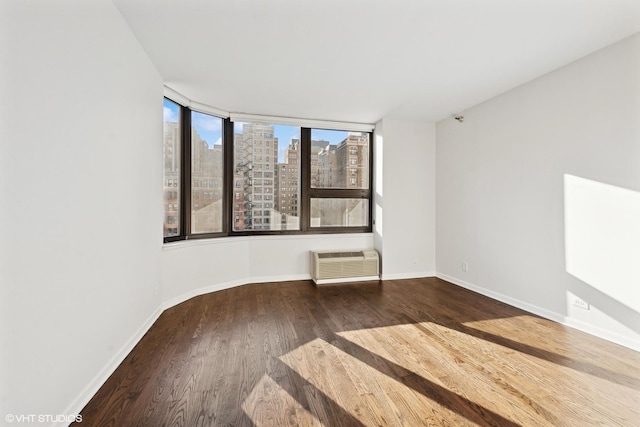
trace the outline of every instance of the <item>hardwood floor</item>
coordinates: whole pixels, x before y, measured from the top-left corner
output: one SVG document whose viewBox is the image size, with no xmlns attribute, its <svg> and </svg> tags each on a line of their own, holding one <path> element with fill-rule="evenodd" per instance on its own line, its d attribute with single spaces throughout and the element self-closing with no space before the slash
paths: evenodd
<svg viewBox="0 0 640 427">
<path fill-rule="evenodd" d="M 83 410 L 83 426 L 400 426 L 467 426 L 640 426 L 640 354 L 530 314 L 434 278 L 316 287 L 309 281 L 249 285 L 196 297 L 164 312 L 131 353 Z"/>
</svg>

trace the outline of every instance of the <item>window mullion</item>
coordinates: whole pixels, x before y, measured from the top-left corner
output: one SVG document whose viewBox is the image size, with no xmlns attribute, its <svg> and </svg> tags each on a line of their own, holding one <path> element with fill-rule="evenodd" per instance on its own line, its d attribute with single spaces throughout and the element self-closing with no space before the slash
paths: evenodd
<svg viewBox="0 0 640 427">
<path fill-rule="evenodd" d="M 300 194 L 300 230 L 303 232 L 307 232 L 310 227 L 310 218 L 311 214 L 310 207 L 311 173 L 311 130 L 308 128 L 301 128 L 301 171 Z"/>
<path fill-rule="evenodd" d="M 365 199 L 369 198 L 371 193 L 370 190 L 360 189 L 337 189 L 315 188 L 310 188 L 308 194 L 310 198 L 360 198 Z"/>
<path fill-rule="evenodd" d="M 223 232 L 227 235 L 231 234 L 233 223 L 234 193 L 233 183 L 234 173 L 234 138 L 233 123 L 228 118 L 223 121 L 223 139 L 225 148 L 223 152 L 224 157 L 223 164 L 223 180 L 224 184 L 223 197 Z"/>
<path fill-rule="evenodd" d="M 192 230 L 191 223 L 191 209 L 192 195 L 191 191 L 192 185 L 192 162 L 191 158 L 192 154 L 191 139 L 191 112 L 189 108 L 183 106 L 181 115 L 182 149 L 182 162 L 181 187 L 182 198 L 181 221 L 182 229 L 181 234 L 185 239 L 189 239 Z"/>
</svg>

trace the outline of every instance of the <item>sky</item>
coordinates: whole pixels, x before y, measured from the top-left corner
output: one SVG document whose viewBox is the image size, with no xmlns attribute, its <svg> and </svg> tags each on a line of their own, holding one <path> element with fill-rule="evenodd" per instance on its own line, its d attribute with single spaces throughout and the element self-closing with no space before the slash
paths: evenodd
<svg viewBox="0 0 640 427">
<path fill-rule="evenodd" d="M 206 141 L 209 147 L 222 143 L 222 126 L 223 120 L 217 117 L 193 111 L 192 114 L 192 125 L 195 129 L 202 140 Z M 274 136 L 278 138 L 278 162 L 284 162 L 284 155 L 291 139 L 300 139 L 300 128 L 296 126 L 278 125 L 274 125 Z M 323 140 L 328 141 L 332 144 L 337 144 L 347 137 L 348 132 L 344 131 L 339 131 L 316 129 L 312 129 L 312 140 Z M 165 99 L 163 107 L 164 122 L 178 122 L 180 112 L 178 105 Z M 236 122 L 234 125 L 234 133 L 241 133 L 243 123 Z"/>
</svg>

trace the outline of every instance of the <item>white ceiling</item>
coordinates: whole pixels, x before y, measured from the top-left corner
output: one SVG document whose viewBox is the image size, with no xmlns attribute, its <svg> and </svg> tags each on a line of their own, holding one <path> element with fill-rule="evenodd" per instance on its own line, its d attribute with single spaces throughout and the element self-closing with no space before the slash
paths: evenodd
<svg viewBox="0 0 640 427">
<path fill-rule="evenodd" d="M 192 100 L 232 112 L 371 123 L 387 116 L 409 120 L 436 121 L 457 113 L 608 45 L 640 31 L 640 0 L 271 0 L 113 0 L 168 85 Z"/>
</svg>

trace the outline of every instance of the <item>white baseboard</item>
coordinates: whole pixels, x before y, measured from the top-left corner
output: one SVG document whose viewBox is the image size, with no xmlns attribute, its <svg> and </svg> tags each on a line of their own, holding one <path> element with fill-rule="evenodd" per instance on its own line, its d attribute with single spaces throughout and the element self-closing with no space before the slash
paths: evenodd
<svg viewBox="0 0 640 427">
<path fill-rule="evenodd" d="M 297 275 L 273 276 L 264 276 L 252 277 L 211 285 L 206 285 L 187 292 L 164 302 L 161 307 L 163 311 L 190 299 L 194 297 L 222 290 L 253 283 L 261 283 L 285 281 L 310 280 L 311 278 L 311 274 L 299 274 Z"/>
<path fill-rule="evenodd" d="M 432 271 L 428 271 L 426 272 L 399 273 L 388 274 L 382 273 L 381 277 L 382 280 L 391 280 L 412 279 L 419 278 L 432 277 L 436 276 L 436 272 Z"/>
<path fill-rule="evenodd" d="M 331 279 L 313 279 L 314 283 L 317 285 L 331 284 L 342 283 L 359 282 L 366 281 L 378 281 L 380 278 L 377 276 L 362 276 L 360 277 L 345 278 Z"/>
<path fill-rule="evenodd" d="M 258 283 L 279 282 L 292 281 L 307 280 L 311 280 L 311 274 L 298 274 L 296 275 L 270 276 L 261 276 L 253 277 L 249 278 L 246 284 L 251 283 Z"/>
<path fill-rule="evenodd" d="M 169 300 L 163 302 L 160 309 L 163 311 L 168 309 L 192 298 L 201 295 L 231 288 L 243 285 L 249 283 L 244 280 L 237 280 L 205 286 L 191 290 L 176 297 L 174 297 Z"/>
<path fill-rule="evenodd" d="M 610 331 L 599 328 L 575 319 L 517 299 L 487 289 L 470 283 L 460 279 L 438 272 L 436 277 L 491 298 L 548 319 L 569 327 L 626 347 L 636 351 L 640 351 L 640 342 Z"/>
<path fill-rule="evenodd" d="M 159 306 L 147 319 L 143 324 L 126 343 L 84 389 L 74 401 L 62 414 L 79 414 L 86 405 L 129 354 L 159 317 L 164 310 Z M 68 422 L 57 422 L 54 426 L 64 427 L 68 426 Z"/>
<path fill-rule="evenodd" d="M 437 273 L 437 277 L 467 289 L 474 291 L 483 295 L 510 305 L 554 321 L 560 323 L 564 323 L 565 318 L 563 316 L 551 311 L 505 295 L 487 289 L 448 275 L 440 273 Z"/>
<path fill-rule="evenodd" d="M 565 317 L 565 321 L 562 324 L 589 334 L 628 348 L 640 352 L 640 341 L 631 339 L 616 333 L 599 328 L 576 319 L 569 317 Z"/>
</svg>

